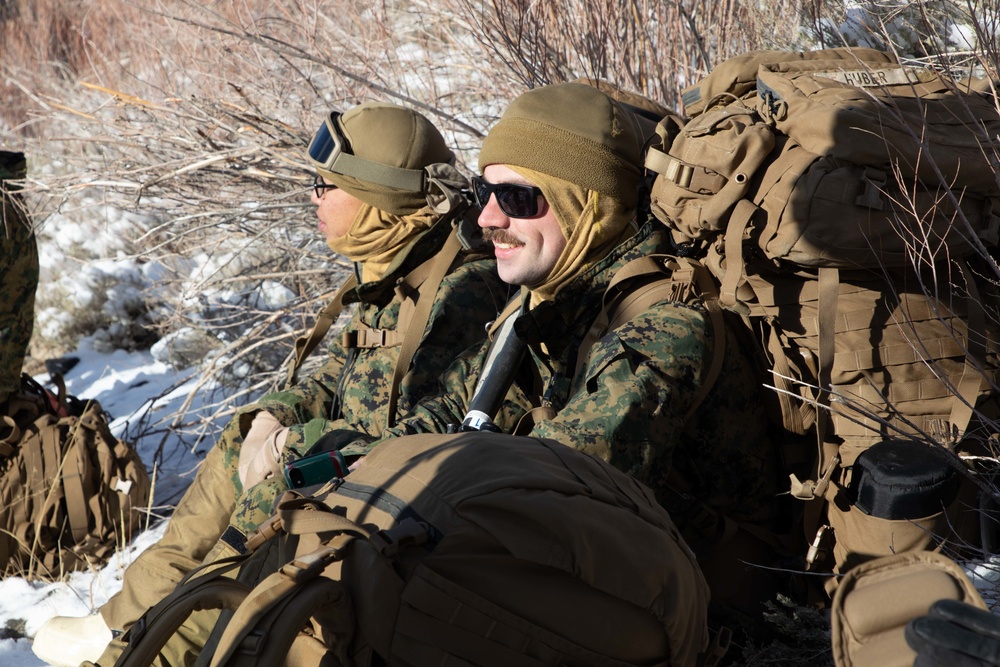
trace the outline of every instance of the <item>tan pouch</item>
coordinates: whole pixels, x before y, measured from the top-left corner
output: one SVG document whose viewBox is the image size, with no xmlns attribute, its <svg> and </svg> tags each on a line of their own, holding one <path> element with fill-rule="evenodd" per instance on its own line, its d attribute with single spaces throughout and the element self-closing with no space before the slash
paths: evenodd
<svg viewBox="0 0 1000 667">
<path fill-rule="evenodd" d="M 870 561 L 853 568 L 844 576 L 833 599 L 831 612 L 833 657 L 837 667 L 912 667 L 916 654 L 905 641 L 904 628 L 909 621 L 927 614 L 931 604 L 942 599 L 953 599 L 984 609 L 986 605 L 959 565 L 939 553 L 923 551 L 899 554 Z"/>
<path fill-rule="evenodd" d="M 916 519 L 890 520 L 868 515 L 853 506 L 848 506 L 844 511 L 831 505 L 828 515 L 828 523 L 833 528 L 835 537 L 834 552 L 837 572 L 846 572 L 859 564 L 876 558 L 914 551 L 932 550 L 938 538 L 950 532 L 947 515 L 944 511 Z"/>
<path fill-rule="evenodd" d="M 839 483 L 829 485 L 827 519 L 834 534 L 834 572 L 843 573 L 866 561 L 903 552 L 933 550 L 942 541 L 952 537 L 960 498 L 961 478 L 949 464 L 946 453 L 923 443 L 885 441 L 870 446 L 845 443 L 841 448 L 842 470 Z"/>
</svg>

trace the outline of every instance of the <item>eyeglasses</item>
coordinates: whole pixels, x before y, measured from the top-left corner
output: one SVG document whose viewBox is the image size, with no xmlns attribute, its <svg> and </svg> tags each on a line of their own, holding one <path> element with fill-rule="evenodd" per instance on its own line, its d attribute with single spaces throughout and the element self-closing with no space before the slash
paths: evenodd
<svg viewBox="0 0 1000 667">
<path fill-rule="evenodd" d="M 538 197 L 543 195 L 542 190 L 535 186 L 507 183 L 493 184 L 477 176 L 472 178 L 473 191 L 477 204 L 481 209 L 485 209 L 491 196 L 495 195 L 501 211 L 506 215 L 512 218 L 529 218 L 538 215 Z"/>
<path fill-rule="evenodd" d="M 312 186 L 317 198 L 322 198 L 327 190 L 334 190 L 338 188 L 337 185 L 328 183 L 319 175 L 315 175 Z"/>
</svg>

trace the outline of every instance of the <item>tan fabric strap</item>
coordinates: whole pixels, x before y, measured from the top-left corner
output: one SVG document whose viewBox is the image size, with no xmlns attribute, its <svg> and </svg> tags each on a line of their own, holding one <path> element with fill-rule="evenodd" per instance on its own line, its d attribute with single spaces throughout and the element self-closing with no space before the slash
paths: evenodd
<svg viewBox="0 0 1000 667">
<path fill-rule="evenodd" d="M 586 334 L 578 350 L 574 375 L 579 374 L 593 345 L 605 335 L 658 301 L 666 300 L 671 297 L 670 279 L 659 280 L 664 276 L 664 268 L 657 257 L 645 256 L 631 261 L 617 271 L 605 289 L 602 299 L 602 308 Z M 640 277 L 650 277 L 640 286 L 627 290 L 621 287 L 624 282 Z M 637 311 L 642 304 L 649 304 Z"/>
<path fill-rule="evenodd" d="M 74 543 L 78 544 L 82 542 L 88 533 L 88 500 L 94 496 L 96 492 L 86 478 L 89 472 L 89 463 L 86 459 L 87 455 L 86 447 L 81 445 L 68 450 L 62 462 L 62 471 L 61 480 L 66 499 L 66 508 Z M 69 430 L 84 428 L 80 421 L 67 425 Z M 51 435 L 54 441 L 57 436 L 56 432 L 48 431 L 46 435 Z M 74 440 L 75 434 L 71 432 L 66 435 L 70 440 Z M 57 442 L 53 445 L 58 447 Z"/>
<path fill-rule="evenodd" d="M 987 385 L 987 379 L 984 372 L 986 359 L 986 315 L 981 301 L 980 294 L 970 270 L 964 261 L 959 261 L 959 267 L 969 291 L 968 308 L 968 349 L 965 359 L 965 366 L 962 377 L 956 389 L 949 424 L 955 443 L 960 441 L 971 421 L 979 394 Z"/>
<path fill-rule="evenodd" d="M 593 345 L 605 335 L 637 317 L 656 304 L 666 301 L 685 301 L 698 293 L 708 311 L 712 333 L 712 359 L 705 377 L 684 419 L 686 424 L 697 411 L 719 376 L 724 361 L 726 329 L 715 285 L 707 269 L 696 260 L 655 255 L 641 257 L 628 263 L 616 272 L 605 291 L 602 310 L 588 331 L 578 351 L 575 374 L 580 372 Z M 627 282 L 639 278 L 646 279 L 640 285 L 624 286 Z"/>
<path fill-rule="evenodd" d="M 694 278 L 697 282 L 698 288 L 710 317 L 712 332 L 712 360 L 705 378 L 689 409 L 685 422 L 689 422 L 708 395 L 721 373 L 724 360 L 727 333 L 724 319 L 715 285 L 706 268 L 699 265 L 694 272 Z"/>
<path fill-rule="evenodd" d="M 428 276 L 421 283 L 418 289 L 419 295 L 415 309 L 408 316 L 406 320 L 400 319 L 399 328 L 405 327 L 401 346 L 391 379 L 387 429 L 393 427 L 396 421 L 396 408 L 399 396 L 399 386 L 409 367 L 423 337 L 433 307 L 436 301 L 435 297 L 442 281 L 452 267 L 462 248 L 456 225 L 442 247 L 434 257 L 416 270 L 421 270 L 427 265 Z"/>
<path fill-rule="evenodd" d="M 117 661 L 116 665 L 143 666 L 152 665 L 163 648 L 193 611 L 205 609 L 237 609 L 246 597 L 250 589 L 244 584 L 225 575 L 241 565 L 250 557 L 246 554 L 211 562 L 201 566 L 187 575 L 170 594 L 145 613 L 123 636 L 125 647 Z"/>
<path fill-rule="evenodd" d="M 726 271 L 719 290 L 719 302 L 723 308 L 734 308 L 738 301 L 737 292 L 744 275 L 743 242 L 746 229 L 758 209 L 753 203 L 745 199 L 741 199 L 736 205 L 725 233 L 724 243 L 726 262 Z"/>
<path fill-rule="evenodd" d="M 343 300 L 346 294 L 357 285 L 357 277 L 352 274 L 338 290 L 333 298 L 317 317 L 313 328 L 305 335 L 298 338 L 294 345 L 294 359 L 289 369 L 285 384 L 285 389 L 294 386 L 297 380 L 297 372 L 308 356 L 312 353 L 341 313 L 344 307 Z"/>
<path fill-rule="evenodd" d="M 343 335 L 343 346 L 347 349 L 366 349 L 401 346 L 390 382 L 390 391 L 387 428 L 391 428 L 395 423 L 400 384 L 408 369 L 423 337 L 441 282 L 454 265 L 462 249 L 456 225 L 452 230 L 440 250 L 433 256 L 408 273 L 396 288 L 397 294 L 403 296 L 395 330 L 377 329 L 361 326 L 355 331 L 346 331 Z M 307 335 L 299 338 L 295 344 L 295 358 L 286 380 L 285 388 L 293 387 L 299 369 L 307 356 L 313 352 L 344 308 L 343 300 L 348 291 L 357 286 L 356 277 L 352 276 L 341 287 L 332 300 L 317 317 L 316 323 Z"/>
<path fill-rule="evenodd" d="M 496 319 L 489 325 L 488 332 L 488 337 L 492 340 L 496 333 L 507 319 L 512 316 L 517 315 L 521 310 L 523 303 L 523 294 L 520 292 L 509 300 Z"/>
<path fill-rule="evenodd" d="M 258 584 L 239 607 L 223 633 L 210 666 L 239 665 L 238 653 L 243 641 L 272 610 L 281 611 L 281 606 L 290 596 L 299 592 L 310 597 L 304 607 L 309 612 L 332 603 L 340 603 L 348 614 L 350 605 L 342 582 L 328 578 L 319 578 L 326 566 L 341 559 L 349 545 L 357 538 L 356 534 L 341 533 L 333 537 L 328 544 L 316 551 L 297 558 Z M 269 631 L 270 636 L 293 638 L 298 628 L 278 629 L 272 625 Z M 276 664 L 264 660 L 263 664 Z"/>
<path fill-rule="evenodd" d="M 831 381 L 834 360 L 835 346 L 834 342 L 839 284 L 839 271 L 834 268 L 821 268 L 818 272 L 819 289 L 818 356 L 818 392 L 816 398 L 816 428 L 818 448 L 818 465 L 824 461 L 824 447 L 829 425 L 829 413 Z"/>
</svg>

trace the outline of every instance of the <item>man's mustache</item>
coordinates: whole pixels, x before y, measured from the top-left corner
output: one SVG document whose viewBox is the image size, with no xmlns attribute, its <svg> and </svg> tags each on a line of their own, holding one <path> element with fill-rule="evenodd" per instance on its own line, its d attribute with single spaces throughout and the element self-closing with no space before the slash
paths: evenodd
<svg viewBox="0 0 1000 667">
<path fill-rule="evenodd" d="M 520 240 L 503 229 L 490 227 L 482 229 L 484 241 L 509 245 L 515 245 L 519 246 L 524 244 Z"/>
</svg>

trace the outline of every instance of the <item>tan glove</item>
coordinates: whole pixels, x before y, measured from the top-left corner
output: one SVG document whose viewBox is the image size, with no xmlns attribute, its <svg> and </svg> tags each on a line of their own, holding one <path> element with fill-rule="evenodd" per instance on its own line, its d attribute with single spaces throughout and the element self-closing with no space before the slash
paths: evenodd
<svg viewBox="0 0 1000 667">
<path fill-rule="evenodd" d="M 276 418 L 265 410 L 255 415 L 241 448 L 238 465 L 238 472 L 243 488 L 247 489 L 279 472 L 281 454 L 287 440 L 290 429 L 282 426 Z"/>
</svg>

